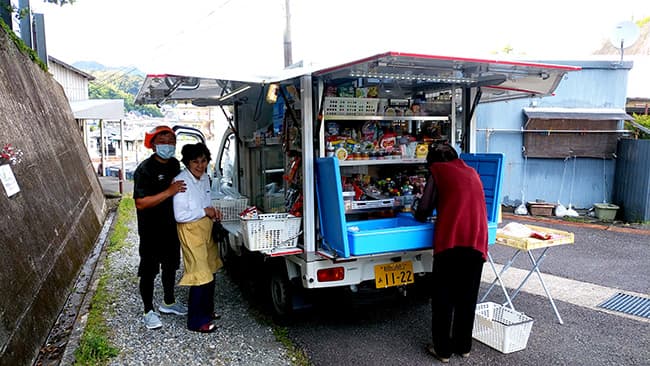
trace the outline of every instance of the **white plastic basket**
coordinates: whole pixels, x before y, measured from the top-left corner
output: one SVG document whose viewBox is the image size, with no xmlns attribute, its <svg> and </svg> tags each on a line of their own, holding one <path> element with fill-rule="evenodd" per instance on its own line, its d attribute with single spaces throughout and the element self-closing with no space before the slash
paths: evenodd
<svg viewBox="0 0 650 366">
<path fill-rule="evenodd" d="M 533 319 L 522 313 L 492 302 L 478 303 L 476 309 L 476 314 L 473 326 L 473 338 L 503 353 L 510 353 L 516 351 L 523 350 L 526 346 L 532 327 Z"/>
<path fill-rule="evenodd" d="M 264 211 L 268 213 L 275 213 L 282 212 L 286 211 L 285 206 L 285 199 L 283 193 L 271 193 L 264 195 Z"/>
<path fill-rule="evenodd" d="M 244 245 L 251 251 L 268 251 L 280 248 L 292 248 L 297 246 L 301 223 L 301 218 L 285 213 L 275 213 L 273 214 L 259 214 L 257 219 L 241 219 L 242 231 L 244 238 Z"/>
<path fill-rule="evenodd" d="M 326 115 L 344 115 L 353 116 L 372 115 L 376 115 L 379 99 L 375 98 L 357 98 L 335 97 L 326 97 L 324 101 L 323 112 Z"/>
<path fill-rule="evenodd" d="M 248 207 L 248 198 L 240 198 L 238 199 L 218 199 L 212 200 L 212 205 L 221 211 L 223 216 L 222 221 L 232 221 L 239 220 L 239 214 L 243 211 Z"/>
</svg>

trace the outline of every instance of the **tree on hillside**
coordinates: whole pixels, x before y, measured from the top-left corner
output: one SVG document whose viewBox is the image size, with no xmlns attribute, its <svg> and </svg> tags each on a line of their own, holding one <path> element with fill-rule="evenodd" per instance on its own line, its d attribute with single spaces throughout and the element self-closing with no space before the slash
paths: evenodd
<svg viewBox="0 0 650 366">
<path fill-rule="evenodd" d="M 628 122 L 625 122 L 626 128 L 634 131 L 635 135 L 638 139 L 650 139 L 650 134 Z M 650 115 L 640 115 L 635 113 L 633 116 L 636 123 L 646 128 L 646 130 L 650 130 Z"/>
<path fill-rule="evenodd" d="M 142 76 L 128 73 L 128 71 L 108 69 L 104 69 L 106 70 L 90 71 L 91 74 L 96 77 L 95 82 L 103 84 L 109 84 L 114 86 L 118 89 L 134 96 L 138 94 L 137 93 L 144 80 Z"/>
</svg>

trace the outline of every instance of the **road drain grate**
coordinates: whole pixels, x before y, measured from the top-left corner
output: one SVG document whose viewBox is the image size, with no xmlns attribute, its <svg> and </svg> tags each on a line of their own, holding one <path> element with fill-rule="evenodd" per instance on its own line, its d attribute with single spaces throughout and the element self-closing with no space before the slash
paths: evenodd
<svg viewBox="0 0 650 366">
<path fill-rule="evenodd" d="M 621 293 L 619 293 L 597 306 L 605 309 L 612 310 L 650 319 L 650 299 Z"/>
</svg>

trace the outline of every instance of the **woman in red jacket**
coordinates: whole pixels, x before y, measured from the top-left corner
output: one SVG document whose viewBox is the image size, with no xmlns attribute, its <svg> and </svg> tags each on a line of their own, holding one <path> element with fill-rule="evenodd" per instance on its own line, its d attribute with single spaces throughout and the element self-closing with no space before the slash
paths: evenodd
<svg viewBox="0 0 650 366">
<path fill-rule="evenodd" d="M 429 149 L 427 158 L 430 174 L 414 217 L 420 221 L 426 221 L 436 208 L 437 216 L 435 221 L 432 303 L 432 338 L 433 344 L 427 347 L 428 352 L 442 362 L 448 362 L 453 352 L 468 358 L 471 349 L 472 341 L 472 329 L 483 264 L 487 258 L 487 218 L 485 198 L 482 184 L 478 173 L 462 161 L 452 146 L 445 144 L 433 144 Z"/>
</svg>

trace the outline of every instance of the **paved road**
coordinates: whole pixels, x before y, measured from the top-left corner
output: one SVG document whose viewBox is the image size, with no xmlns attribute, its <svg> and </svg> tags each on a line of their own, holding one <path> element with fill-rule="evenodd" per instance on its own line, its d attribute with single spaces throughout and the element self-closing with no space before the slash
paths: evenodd
<svg viewBox="0 0 650 366">
<path fill-rule="evenodd" d="M 526 350 L 504 354 L 475 341 L 470 359 L 452 358 L 450 364 L 477 365 L 650 365 L 650 320 L 597 308 L 598 304 L 620 291 L 648 297 L 650 290 L 650 235 L 626 233 L 576 226 L 570 226 L 545 223 L 545 226 L 575 232 L 575 244 L 557 247 L 550 250 L 541 268 L 565 324 L 559 324 L 537 278 L 533 277 L 513 303 L 516 308 L 535 319 Z M 424 345 L 430 341 L 430 306 L 428 301 L 412 299 L 371 305 L 351 307 L 339 299 L 321 303 L 289 327 L 289 337 L 305 351 L 315 365 L 429 365 L 437 363 L 424 351 Z M 516 280 L 524 275 L 529 267 L 526 257 L 522 256 L 515 263 L 516 268 L 505 274 L 506 285 L 512 288 Z M 491 251 L 497 263 L 503 264 L 513 252 L 511 248 L 496 246 Z M 504 298 L 498 289 L 490 294 L 488 301 L 502 302 Z M 487 266 L 484 272 L 484 281 L 490 281 L 494 276 Z M 487 283 L 482 284 L 481 295 L 486 289 Z"/>
</svg>

